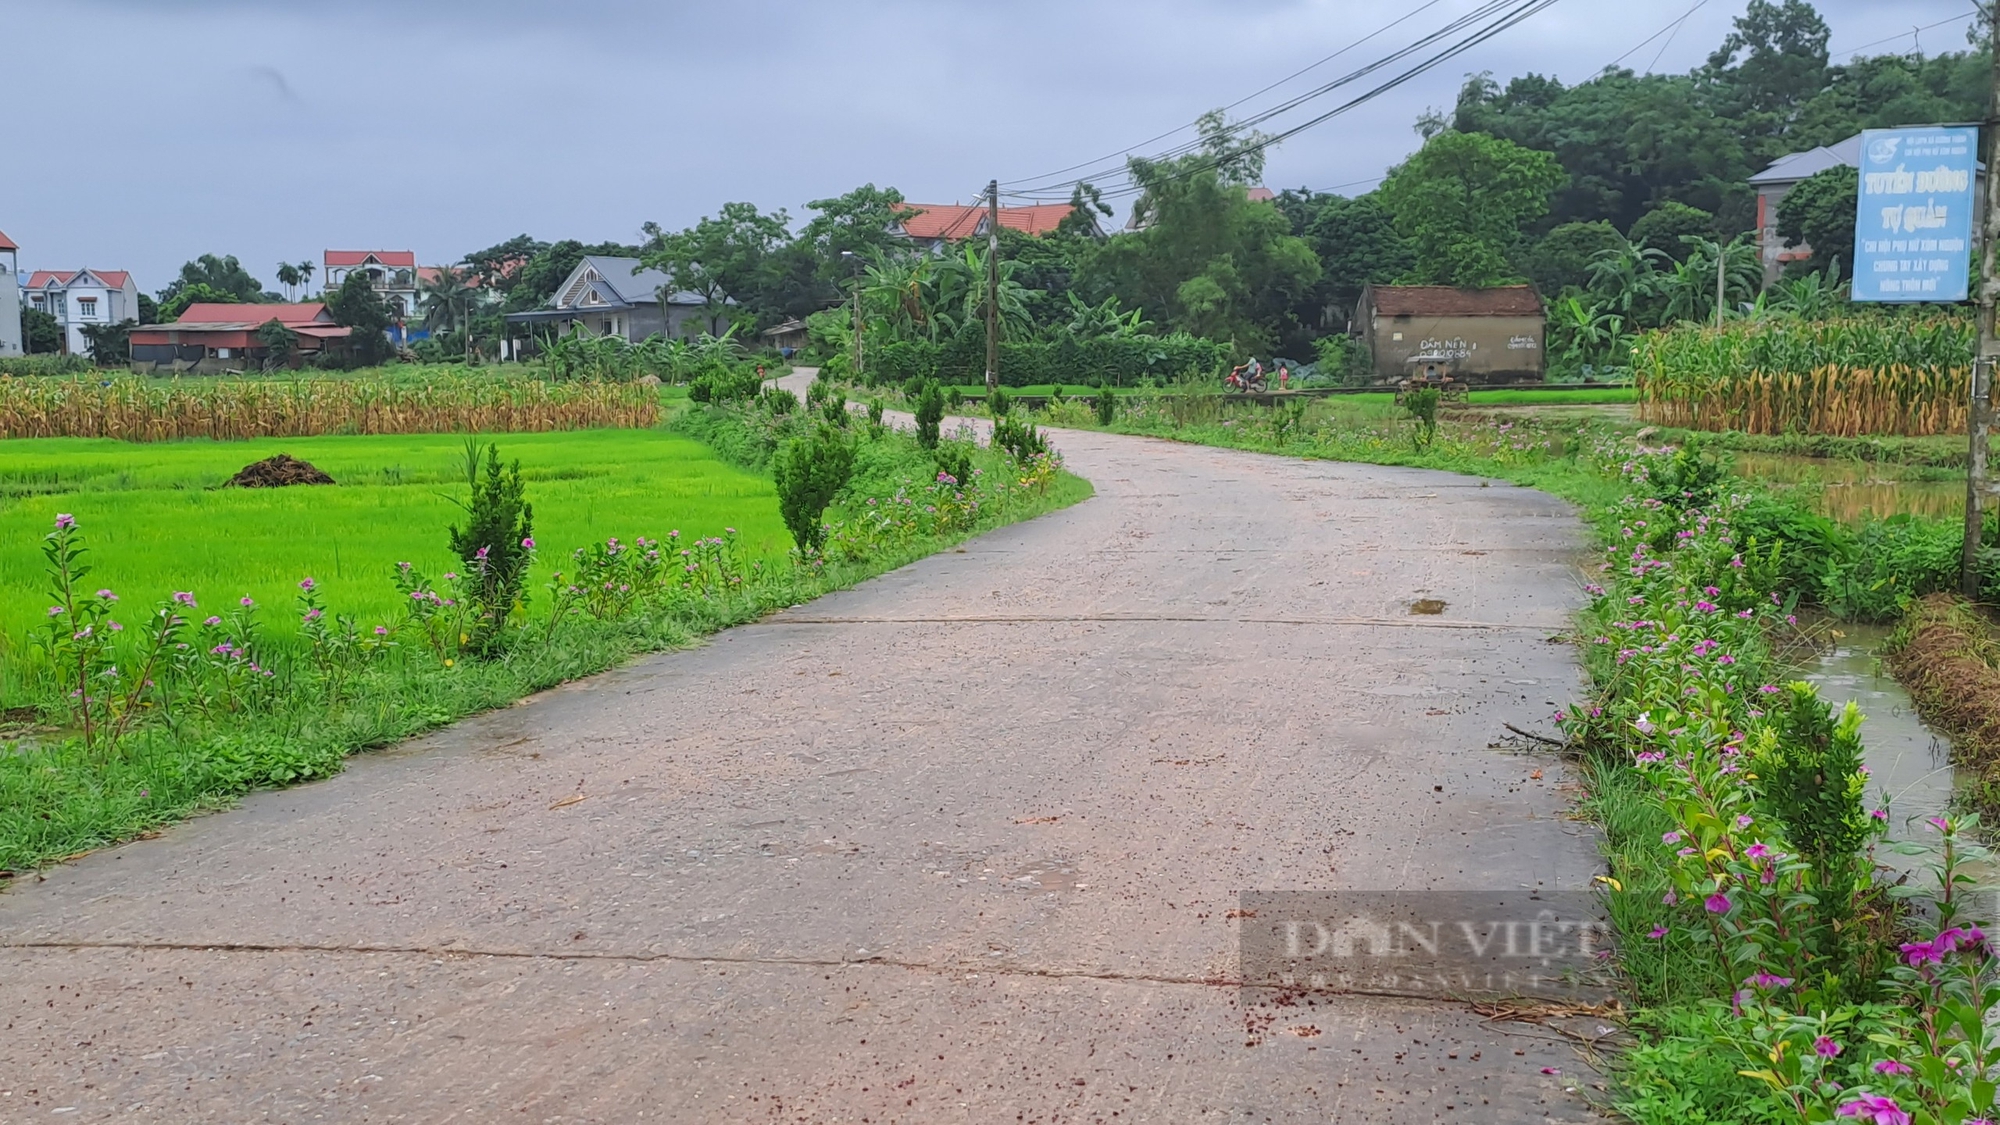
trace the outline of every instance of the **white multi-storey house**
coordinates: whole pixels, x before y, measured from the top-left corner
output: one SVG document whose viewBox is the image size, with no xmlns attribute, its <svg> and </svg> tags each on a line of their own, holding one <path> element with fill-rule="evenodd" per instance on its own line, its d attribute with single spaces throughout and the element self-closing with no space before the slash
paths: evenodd
<svg viewBox="0 0 2000 1125">
<path fill-rule="evenodd" d="M 18 356 L 24 354 L 24 342 L 22 334 L 17 258 L 18 246 L 0 231 L 0 357 Z"/>
<path fill-rule="evenodd" d="M 31 307 L 52 315 L 64 331 L 64 351 L 71 354 L 88 355 L 90 348 L 82 329 L 88 325 L 114 325 L 124 321 L 139 319 L 139 291 L 127 271 L 95 270 L 86 268 L 75 271 L 34 271 L 26 287 Z"/>
</svg>

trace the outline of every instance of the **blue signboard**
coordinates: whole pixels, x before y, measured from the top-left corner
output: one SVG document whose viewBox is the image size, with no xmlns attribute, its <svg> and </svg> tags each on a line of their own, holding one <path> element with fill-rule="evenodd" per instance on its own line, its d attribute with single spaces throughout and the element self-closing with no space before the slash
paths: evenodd
<svg viewBox="0 0 2000 1125">
<path fill-rule="evenodd" d="M 1862 134 L 1858 214 L 1852 295 L 1855 301 L 1890 302 L 1949 302 L 1966 300 L 1976 206 L 1977 128 L 1967 127 L 1915 127 L 1867 131 Z"/>
</svg>

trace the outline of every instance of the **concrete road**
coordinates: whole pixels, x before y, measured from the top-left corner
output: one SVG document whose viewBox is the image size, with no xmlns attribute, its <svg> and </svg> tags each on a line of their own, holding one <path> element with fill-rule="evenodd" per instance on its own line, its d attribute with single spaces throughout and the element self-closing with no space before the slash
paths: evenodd
<svg viewBox="0 0 2000 1125">
<path fill-rule="evenodd" d="M 1506 722 L 1538 724 L 1581 683 L 1567 646 L 1551 643 L 1577 599 L 1578 522 L 1545 494 L 1438 473 L 1290 460 L 1080 432 L 1058 440 L 1097 497 L 685 651 L 646 660 L 353 763 L 346 772 L 24 880 L 0 898 L 0 1121 L 339 1122 L 1541 1122 L 1591 1119 L 1565 1087 L 1581 1065 L 1564 1045 L 1530 1025 L 1491 1023 L 1450 1002 L 1342 995 L 1274 1014 L 1238 1003 L 1234 907 L 1241 890 L 1584 888 L 1596 866 L 1593 838 L 1565 816 L 1560 763 L 1488 749 Z M 1442 615 L 1412 616 L 1417 598 L 1445 601 Z"/>
</svg>

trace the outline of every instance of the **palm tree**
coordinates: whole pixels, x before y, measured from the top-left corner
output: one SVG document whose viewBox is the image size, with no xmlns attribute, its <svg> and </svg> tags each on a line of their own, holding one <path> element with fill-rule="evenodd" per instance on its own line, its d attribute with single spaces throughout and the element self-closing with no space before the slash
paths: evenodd
<svg viewBox="0 0 2000 1125">
<path fill-rule="evenodd" d="M 296 289 L 302 279 L 297 267 L 291 264 L 281 262 L 276 269 L 276 277 L 280 284 L 284 286 L 288 300 L 296 300 Z"/>
<path fill-rule="evenodd" d="M 299 282 L 302 292 L 309 287 L 312 276 L 315 271 L 315 264 L 308 259 L 297 264 L 295 268 L 299 276 Z"/>
<path fill-rule="evenodd" d="M 453 266 L 439 266 L 432 277 L 419 281 L 420 301 L 426 327 L 434 333 L 455 331 L 469 323 L 469 309 L 473 292 L 466 279 L 466 274 Z"/>
</svg>

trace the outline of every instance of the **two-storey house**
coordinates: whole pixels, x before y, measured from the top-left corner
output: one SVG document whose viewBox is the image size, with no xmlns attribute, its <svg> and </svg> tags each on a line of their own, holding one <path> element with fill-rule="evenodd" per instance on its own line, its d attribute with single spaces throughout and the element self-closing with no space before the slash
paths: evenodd
<svg viewBox="0 0 2000 1125">
<path fill-rule="evenodd" d="M 62 329 L 66 353 L 83 355 L 91 351 L 83 327 L 91 325 L 115 325 L 127 320 L 139 320 L 139 290 L 127 271 L 86 269 L 72 271 L 35 270 L 26 286 L 30 306 L 53 317 Z"/>
<path fill-rule="evenodd" d="M 0 231 L 0 357 L 18 356 L 24 354 L 17 261 L 18 246 Z"/>
</svg>

